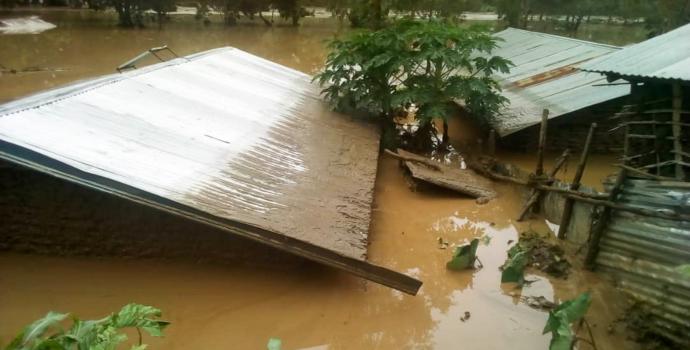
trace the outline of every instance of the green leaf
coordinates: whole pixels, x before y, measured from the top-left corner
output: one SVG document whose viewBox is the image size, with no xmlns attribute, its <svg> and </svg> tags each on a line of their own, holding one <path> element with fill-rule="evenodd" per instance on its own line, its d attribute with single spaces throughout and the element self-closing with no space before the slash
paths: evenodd
<svg viewBox="0 0 690 350">
<path fill-rule="evenodd" d="M 451 260 L 447 262 L 446 267 L 451 270 L 460 270 L 469 269 L 474 267 L 474 263 L 476 259 L 476 252 L 478 247 L 479 241 L 478 239 L 473 239 L 471 242 L 462 246 L 456 247 L 455 251 Z"/>
<path fill-rule="evenodd" d="M 580 295 L 575 299 L 566 301 L 562 303 L 553 310 L 549 311 L 549 317 L 543 331 L 543 334 L 552 332 L 552 338 L 549 349 L 552 350 L 570 350 L 575 339 L 575 336 L 572 331 L 571 324 L 581 319 L 586 313 L 591 303 L 591 296 L 589 291 Z"/>
<path fill-rule="evenodd" d="M 527 257 L 525 251 L 516 251 L 512 257 L 509 257 L 505 264 L 503 265 L 503 269 L 501 277 L 501 283 L 513 282 L 517 283 L 521 285 L 524 283 L 524 270 L 527 264 Z"/>
<path fill-rule="evenodd" d="M 153 319 L 161 316 L 161 311 L 154 307 L 137 304 L 132 303 L 124 306 L 117 314 L 113 316 L 113 325 L 117 328 L 122 328 L 133 327 L 140 328 L 145 331 L 151 336 L 160 337 L 163 335 L 163 330 L 170 322 Z"/>
<path fill-rule="evenodd" d="M 281 339 L 277 338 L 270 338 L 267 345 L 267 350 L 281 350 L 282 344 L 282 343 Z"/>
<path fill-rule="evenodd" d="M 28 344 L 35 341 L 45 333 L 49 328 L 57 325 L 66 318 L 69 314 L 58 313 L 50 311 L 42 318 L 34 322 L 28 326 L 7 346 L 5 350 L 23 349 Z"/>
</svg>

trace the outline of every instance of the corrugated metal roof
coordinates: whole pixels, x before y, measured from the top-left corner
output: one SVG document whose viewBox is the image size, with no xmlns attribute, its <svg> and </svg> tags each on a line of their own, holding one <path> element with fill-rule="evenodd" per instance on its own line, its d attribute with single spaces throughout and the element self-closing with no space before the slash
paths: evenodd
<svg viewBox="0 0 690 350">
<path fill-rule="evenodd" d="M 629 94 L 631 89 L 627 85 L 593 86 L 606 83 L 606 79 L 598 74 L 582 72 L 575 69 L 583 62 L 615 52 L 618 47 L 601 44 L 541 33 L 510 28 L 493 35 L 504 40 L 498 42 L 498 47 L 492 54 L 511 60 L 515 65 L 508 74 L 496 74 L 503 89 L 503 95 L 509 99 L 509 105 L 492 121 L 492 125 L 501 136 L 506 136 L 523 129 L 540 123 L 543 109 L 550 109 L 550 119 Z"/>
<path fill-rule="evenodd" d="M 597 263 L 599 269 L 611 273 L 616 279 L 620 288 L 635 298 L 643 302 L 647 311 L 651 313 L 650 327 L 679 343 L 690 347 L 690 321 L 687 317 L 687 312 L 690 308 L 690 278 L 675 270 L 679 265 L 690 264 L 690 222 L 646 217 L 614 210 L 602 237 Z M 635 179 L 628 179 L 624 184 L 617 202 L 630 206 L 655 210 L 664 210 L 676 212 L 687 212 L 690 205 L 690 187 L 687 182 L 659 181 Z"/>
<path fill-rule="evenodd" d="M 594 60 L 580 66 L 584 70 L 612 74 L 625 77 L 650 78 L 690 81 L 690 24 L 681 27 L 669 32 L 645 41 L 625 48 L 616 53 Z"/>
<path fill-rule="evenodd" d="M 356 274 L 414 294 L 422 283 L 406 276 L 365 262 L 368 231 L 378 155 L 378 134 L 374 128 L 327 110 L 309 76 L 233 48 L 222 48 L 124 73 L 107 76 L 25 98 L 0 107 L 0 156 L 44 172 L 217 227 L 240 235 Z"/>
</svg>

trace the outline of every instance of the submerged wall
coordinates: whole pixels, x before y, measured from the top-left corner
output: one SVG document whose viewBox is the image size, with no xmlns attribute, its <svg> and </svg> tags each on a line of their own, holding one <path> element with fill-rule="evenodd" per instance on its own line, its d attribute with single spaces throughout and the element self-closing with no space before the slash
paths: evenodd
<svg viewBox="0 0 690 350">
<path fill-rule="evenodd" d="M 297 257 L 249 240 L 145 206 L 133 203 L 114 196 L 99 192 L 46 175 L 2 162 L 0 168 L 0 250 L 59 255 L 77 255 L 175 259 L 188 261 L 285 267 L 295 267 L 304 260 Z"/>
</svg>

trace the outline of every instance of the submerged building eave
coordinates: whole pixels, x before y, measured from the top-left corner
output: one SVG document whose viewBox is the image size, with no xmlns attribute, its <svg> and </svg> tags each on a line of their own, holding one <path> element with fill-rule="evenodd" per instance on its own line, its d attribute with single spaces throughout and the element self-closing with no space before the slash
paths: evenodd
<svg viewBox="0 0 690 350">
<path fill-rule="evenodd" d="M 223 48 L 163 63 L 138 70 L 79 83 L 0 106 L 0 157 L 50 175 L 192 220 L 334 267 L 414 295 L 421 285 L 420 281 L 397 272 L 368 263 L 365 258 L 378 150 L 378 133 L 346 116 L 330 113 L 318 97 L 318 90 L 307 75 L 231 48 Z"/>
<path fill-rule="evenodd" d="M 511 60 L 514 65 L 509 73 L 495 75 L 502 87 L 502 93 L 509 101 L 500 114 L 491 120 L 492 126 L 500 136 L 504 137 L 539 123 L 543 109 L 549 109 L 549 120 L 630 94 L 630 87 L 626 85 L 609 85 L 604 77 L 598 74 L 580 71 L 579 66 L 590 60 L 608 55 L 621 49 L 618 47 L 553 35 L 512 28 L 493 34 L 498 40 L 498 46 L 491 54 Z"/>
</svg>

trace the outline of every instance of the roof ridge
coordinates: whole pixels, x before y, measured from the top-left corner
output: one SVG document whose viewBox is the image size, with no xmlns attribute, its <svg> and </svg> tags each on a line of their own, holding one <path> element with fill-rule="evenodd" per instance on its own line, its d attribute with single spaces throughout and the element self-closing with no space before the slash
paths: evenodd
<svg viewBox="0 0 690 350">
<path fill-rule="evenodd" d="M 542 32 L 523 29 L 511 27 L 509 27 L 501 31 L 493 34 L 498 34 L 503 32 L 512 30 L 513 31 L 517 31 L 555 38 L 556 39 L 572 41 L 594 46 L 598 46 L 610 48 L 614 49 L 619 50 L 623 49 L 624 47 L 602 43 L 563 36 L 555 34 Z"/>
</svg>

